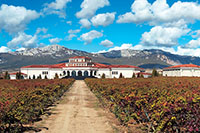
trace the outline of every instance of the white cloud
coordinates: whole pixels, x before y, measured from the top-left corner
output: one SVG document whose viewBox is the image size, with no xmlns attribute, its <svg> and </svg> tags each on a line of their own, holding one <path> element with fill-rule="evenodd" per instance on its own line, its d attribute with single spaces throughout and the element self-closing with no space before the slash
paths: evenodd
<svg viewBox="0 0 200 133">
<path fill-rule="evenodd" d="M 75 35 L 81 31 L 80 29 L 73 30 L 71 29 L 68 31 L 69 35 L 68 37 L 67 35 L 67 40 L 71 40 L 75 37 L 77 37 L 77 35 Z"/>
<path fill-rule="evenodd" d="M 182 55 L 195 56 L 200 56 L 200 48 L 195 49 L 185 48 L 184 48 L 180 46 L 177 48 L 176 54 Z"/>
<path fill-rule="evenodd" d="M 91 25 L 91 22 L 87 19 L 82 19 L 78 22 L 82 25 L 82 28 L 86 28 L 89 29 Z"/>
<path fill-rule="evenodd" d="M 48 29 L 46 28 L 37 28 L 36 33 L 37 34 L 42 33 L 40 32 L 44 33 L 47 33 Z"/>
<path fill-rule="evenodd" d="M 19 32 L 12 40 L 7 43 L 8 47 L 11 48 L 15 49 L 18 48 L 22 47 L 26 48 L 30 48 L 37 47 L 38 38 L 37 35 L 31 36 L 33 35 L 28 35 L 23 32 Z"/>
<path fill-rule="evenodd" d="M 53 2 L 48 4 L 48 3 L 45 4 L 45 8 L 43 9 L 43 13 L 46 14 L 56 14 L 60 16 L 58 17 L 65 18 L 66 16 L 66 12 L 65 10 L 68 3 L 72 1 L 70 0 L 56 0 Z"/>
<path fill-rule="evenodd" d="M 196 20 L 200 20 L 200 14 L 197 12 L 200 12 L 200 5 L 197 4 L 199 3 L 191 2 L 179 2 L 181 1 L 175 2 L 170 8 L 169 6 L 166 1 L 167 0 L 156 0 L 152 5 L 146 0 L 135 0 L 131 7 L 132 11 L 119 16 L 117 22 L 120 23 L 138 23 L 149 22 L 149 24 L 154 25 L 166 23 L 173 23 L 182 20 L 184 20 L 185 23 L 191 23 L 195 21 Z"/>
<path fill-rule="evenodd" d="M 26 50 L 26 48 L 22 47 L 15 50 L 18 51 L 18 52 Z"/>
<path fill-rule="evenodd" d="M 107 40 L 101 41 L 100 45 L 102 45 L 106 47 L 112 47 L 113 46 L 113 42 L 110 41 L 106 39 Z"/>
<path fill-rule="evenodd" d="M 51 44 L 55 44 L 59 43 L 62 39 L 58 38 L 51 38 L 53 39 L 49 39 L 49 41 Z"/>
<path fill-rule="evenodd" d="M 200 30 L 197 30 L 192 32 L 192 37 L 195 38 L 200 37 Z"/>
<path fill-rule="evenodd" d="M 12 50 L 7 47 L 3 46 L 1 46 L 0 49 L 0 53 L 5 53 L 10 51 Z"/>
<path fill-rule="evenodd" d="M 97 30 L 93 30 L 87 33 L 82 34 L 80 38 L 81 40 L 85 41 L 85 44 L 87 44 L 91 43 L 94 39 L 99 38 L 103 36 L 103 33 L 96 31 Z"/>
<path fill-rule="evenodd" d="M 9 6 L 5 4 L 2 4 L 0 8 L 0 30 L 4 29 L 5 30 L 10 33 L 15 33 L 21 31 L 23 31 L 26 27 L 27 24 L 31 21 L 39 17 L 40 15 L 40 14 L 33 10 L 28 10 L 25 8 L 21 6 Z"/>
<path fill-rule="evenodd" d="M 72 21 L 67 21 L 66 23 L 70 25 L 72 25 Z"/>
<path fill-rule="evenodd" d="M 99 25 L 103 26 L 107 26 L 111 24 L 112 24 L 115 19 L 115 14 L 117 13 L 114 12 L 112 13 L 99 14 L 95 16 L 91 19 L 91 23 L 92 22 L 94 26 L 101 26 Z"/>
<path fill-rule="evenodd" d="M 77 18 L 84 18 L 88 19 L 94 16 L 96 12 L 99 8 L 103 8 L 105 6 L 111 5 L 110 4 L 108 0 L 84 0 L 81 5 L 81 9 L 82 7 L 81 11 L 77 12 L 76 15 Z"/>
<path fill-rule="evenodd" d="M 69 34 L 73 34 L 78 33 L 82 30 L 79 29 L 75 30 L 70 29 L 68 32 Z"/>
<path fill-rule="evenodd" d="M 190 30 L 188 29 L 183 29 L 175 27 L 169 27 L 155 26 L 157 27 L 153 27 L 150 31 L 151 32 L 146 32 L 142 35 L 141 44 L 153 46 L 168 47 L 174 46 L 178 44 L 178 38 L 180 38 L 182 36 L 187 34 Z"/>
<path fill-rule="evenodd" d="M 144 21 L 148 21 L 152 19 L 152 17 L 153 17 L 151 12 L 150 10 L 151 4 L 147 2 L 149 1 L 145 0 L 135 0 L 135 1 L 132 5 L 131 7 L 132 11 L 133 12 L 129 12 L 123 15 L 120 15 L 117 21 L 119 23 L 132 23 L 130 22 L 136 23 L 140 23 Z"/>
<path fill-rule="evenodd" d="M 69 34 L 69 36 L 67 36 L 67 40 L 71 40 L 75 37 L 77 37 L 77 35 L 75 34 Z"/>
<path fill-rule="evenodd" d="M 187 44 L 183 47 L 185 48 L 190 48 L 194 49 L 199 47 L 200 45 L 200 38 L 196 39 L 198 40 L 192 40 Z"/>
<path fill-rule="evenodd" d="M 115 48 L 111 48 L 107 51 L 119 50 L 128 49 L 132 49 L 133 48 L 132 44 L 127 44 L 126 43 L 122 44 L 119 48 L 119 46 L 113 47 Z"/>
<path fill-rule="evenodd" d="M 52 37 L 52 35 L 50 34 L 44 34 L 46 35 L 41 35 L 39 36 L 43 39 Z"/>
</svg>

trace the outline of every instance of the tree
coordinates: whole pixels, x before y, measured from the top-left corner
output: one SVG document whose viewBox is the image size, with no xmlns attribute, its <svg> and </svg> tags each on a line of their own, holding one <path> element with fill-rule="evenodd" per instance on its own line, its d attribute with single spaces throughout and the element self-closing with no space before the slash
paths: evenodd
<svg viewBox="0 0 200 133">
<path fill-rule="evenodd" d="M 33 79 L 36 79 L 35 75 L 33 75 Z"/>
<path fill-rule="evenodd" d="M 17 72 L 16 75 L 16 79 L 23 79 L 23 77 L 21 73 L 22 72 Z"/>
<path fill-rule="evenodd" d="M 66 74 L 66 71 L 63 71 L 63 76 L 67 75 Z"/>
<path fill-rule="evenodd" d="M 54 79 L 59 79 L 59 77 L 57 73 L 56 72 Z"/>
<path fill-rule="evenodd" d="M 42 79 L 41 73 L 37 78 L 38 79 Z"/>
<path fill-rule="evenodd" d="M 10 75 L 9 75 L 8 71 L 6 71 L 4 77 L 4 79 L 10 79 Z"/>
<path fill-rule="evenodd" d="M 123 78 L 123 76 L 121 72 L 119 78 Z"/>
<path fill-rule="evenodd" d="M 103 79 L 105 79 L 105 74 L 103 73 L 101 77 Z"/>
<path fill-rule="evenodd" d="M 137 78 L 140 78 L 140 73 L 137 73 Z"/>
<path fill-rule="evenodd" d="M 158 77 L 159 75 L 159 73 L 155 70 L 157 69 L 153 69 L 152 73 L 152 77 Z"/>
<path fill-rule="evenodd" d="M 135 78 L 136 77 L 135 73 L 133 73 L 132 78 Z"/>
</svg>

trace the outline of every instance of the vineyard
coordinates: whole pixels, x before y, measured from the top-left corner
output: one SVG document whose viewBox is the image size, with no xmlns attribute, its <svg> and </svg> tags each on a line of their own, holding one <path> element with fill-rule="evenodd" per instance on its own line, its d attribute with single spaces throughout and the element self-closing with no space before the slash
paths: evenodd
<svg viewBox="0 0 200 133">
<path fill-rule="evenodd" d="M 142 124 L 144 129 L 149 132 L 200 132 L 200 78 L 170 78 L 161 77 L 157 78 L 152 78 L 146 79 L 142 78 L 134 79 L 86 79 L 85 82 L 99 99 L 101 103 L 110 109 L 120 121 L 123 125 L 130 126 L 134 124 Z"/>
<path fill-rule="evenodd" d="M 0 80 L 0 131 L 8 132 L 12 131 L 13 132 L 18 132 L 22 130 L 24 125 L 32 124 L 35 121 L 43 114 L 45 113 L 45 109 L 50 106 L 64 94 L 72 84 L 74 81 L 74 79 L 64 79 L 60 80 L 59 79 L 55 80 L 17 80 L 13 81 L 7 80 Z"/>
</svg>

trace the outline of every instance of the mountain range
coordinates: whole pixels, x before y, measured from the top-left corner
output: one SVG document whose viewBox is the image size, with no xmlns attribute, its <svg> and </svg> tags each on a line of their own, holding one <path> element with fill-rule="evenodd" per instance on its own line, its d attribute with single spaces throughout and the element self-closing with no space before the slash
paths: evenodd
<svg viewBox="0 0 200 133">
<path fill-rule="evenodd" d="M 24 49 L 19 51 L 4 53 L 0 53 L 0 70 L 10 70 L 19 69 L 20 67 L 35 64 L 55 64 L 59 63 L 68 62 L 68 58 L 70 57 L 77 56 L 87 56 L 92 58 L 93 62 L 96 62 L 106 64 L 122 64 L 133 65 L 138 66 L 144 68 L 161 68 L 173 65 L 185 64 L 189 64 L 191 63 L 193 64 L 200 65 L 200 57 L 187 56 L 183 56 L 174 54 L 160 50 L 155 49 L 147 50 L 135 50 L 129 49 L 117 50 L 113 50 L 108 52 L 100 53 L 91 53 L 83 51 L 69 49 L 63 46 L 57 45 L 50 45 L 44 47 L 38 48 Z"/>
</svg>

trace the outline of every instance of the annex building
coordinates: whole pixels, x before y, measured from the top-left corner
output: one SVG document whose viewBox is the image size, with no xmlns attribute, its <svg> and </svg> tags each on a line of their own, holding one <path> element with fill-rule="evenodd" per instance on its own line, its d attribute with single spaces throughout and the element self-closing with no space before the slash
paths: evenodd
<svg viewBox="0 0 200 133">
<path fill-rule="evenodd" d="M 92 59 L 88 57 L 80 56 L 77 56 L 69 58 L 69 62 L 65 63 L 58 64 L 52 65 L 35 65 L 25 66 L 20 69 L 21 73 L 22 73 L 27 76 L 25 77 L 30 79 L 37 78 L 39 75 L 42 79 L 46 78 L 50 79 L 54 79 L 56 75 L 60 78 L 71 78 L 69 77 L 76 78 L 83 78 L 90 77 L 101 78 L 103 74 L 104 76 L 105 74 L 105 78 L 119 78 L 121 73 L 122 74 L 124 78 L 131 78 L 133 75 L 133 73 L 137 74 L 138 73 L 143 72 L 143 69 L 135 66 L 129 65 L 108 65 L 92 62 Z"/>
<path fill-rule="evenodd" d="M 200 66 L 192 64 L 183 64 L 185 65 L 180 65 L 168 67 L 163 69 L 163 76 L 176 77 L 200 77 Z"/>
</svg>

